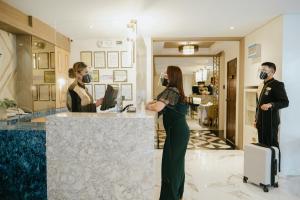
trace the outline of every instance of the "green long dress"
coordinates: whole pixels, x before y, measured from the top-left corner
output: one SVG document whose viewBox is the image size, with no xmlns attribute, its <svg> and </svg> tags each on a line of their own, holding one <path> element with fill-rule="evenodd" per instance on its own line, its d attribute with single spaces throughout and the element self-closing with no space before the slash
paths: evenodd
<svg viewBox="0 0 300 200">
<path fill-rule="evenodd" d="M 185 156 L 188 143 L 189 139 L 189 128 L 187 124 L 185 116 L 187 112 L 188 107 L 185 103 L 179 102 L 180 96 L 177 88 L 169 87 L 159 95 L 156 100 L 164 102 L 166 106 L 159 114 L 163 114 L 163 121 L 164 127 L 166 131 L 166 138 L 163 151 L 161 177 L 162 175 L 161 187 L 160 200 L 178 200 L 182 198 L 184 190 L 185 174 Z"/>
</svg>

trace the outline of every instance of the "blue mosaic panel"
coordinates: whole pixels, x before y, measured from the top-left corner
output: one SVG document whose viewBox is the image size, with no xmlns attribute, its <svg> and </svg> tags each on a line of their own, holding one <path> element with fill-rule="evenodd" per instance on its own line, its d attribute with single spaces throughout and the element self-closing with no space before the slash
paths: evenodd
<svg viewBox="0 0 300 200">
<path fill-rule="evenodd" d="M 0 200 L 47 200 L 46 170 L 46 138 L 45 125 L 40 123 L 26 123 L 10 126 L 0 127 Z"/>
</svg>

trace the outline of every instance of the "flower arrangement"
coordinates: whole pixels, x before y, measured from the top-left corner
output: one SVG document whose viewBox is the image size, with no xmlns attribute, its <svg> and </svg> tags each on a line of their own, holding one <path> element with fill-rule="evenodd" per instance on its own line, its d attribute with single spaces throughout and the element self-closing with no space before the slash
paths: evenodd
<svg viewBox="0 0 300 200">
<path fill-rule="evenodd" d="M 13 107 L 16 107 L 17 104 L 16 103 L 14 100 L 11 100 L 6 98 L 2 100 L 0 100 L 0 108 L 5 109 Z"/>
<path fill-rule="evenodd" d="M 0 120 L 6 120 L 7 118 L 7 109 L 9 108 L 16 107 L 17 104 L 16 103 L 14 100 L 11 100 L 6 98 L 2 100 L 0 100 Z"/>
</svg>

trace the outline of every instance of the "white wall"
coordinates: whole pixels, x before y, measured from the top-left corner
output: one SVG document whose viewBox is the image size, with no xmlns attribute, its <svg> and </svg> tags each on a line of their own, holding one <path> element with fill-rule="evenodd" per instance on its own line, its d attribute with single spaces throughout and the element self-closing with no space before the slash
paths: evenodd
<svg viewBox="0 0 300 200">
<path fill-rule="evenodd" d="M 261 81 L 258 77 L 258 68 L 262 63 L 267 61 L 274 62 L 277 66 L 277 71 L 274 78 L 281 80 L 282 53 L 282 17 L 277 17 L 264 26 L 249 34 L 245 38 L 245 86 L 255 86 L 259 85 Z M 261 60 L 255 60 L 248 58 L 248 46 L 254 44 L 261 44 Z"/>
<path fill-rule="evenodd" d="M 152 38 L 148 37 L 145 37 L 144 40 L 145 42 L 147 55 L 146 60 L 146 65 L 147 65 L 145 73 L 146 73 L 147 80 L 146 81 L 146 89 L 147 87 L 146 94 L 146 101 L 149 101 L 153 99 L 153 50 L 152 46 L 153 42 L 152 43 Z"/>
<path fill-rule="evenodd" d="M 7 98 L 16 100 L 16 81 L 17 77 L 16 70 L 17 66 L 16 47 L 16 39 L 15 35 L 12 34 L 4 31 L 0 29 L 0 53 L 2 54 L 0 57 L 0 69 L 1 73 L 0 78 L 0 99 Z"/>
<path fill-rule="evenodd" d="M 282 80 L 284 81 L 286 90 L 290 101 L 289 107 L 281 111 L 281 123 L 280 138 L 280 142 L 282 157 L 282 173 L 286 175 L 300 175 L 300 131 L 298 126 L 299 122 L 298 116 L 300 112 L 300 93 L 299 95 L 300 87 L 299 71 L 300 61 L 300 41 L 299 37 L 300 33 L 300 15 L 287 15 L 283 17 L 283 49 L 282 72 Z"/>
<path fill-rule="evenodd" d="M 96 38 L 94 39 L 78 40 L 74 40 L 71 44 L 71 51 L 70 64 L 70 68 L 76 62 L 80 61 L 80 51 L 111 51 L 127 51 L 127 48 L 124 41 L 124 38 L 120 39 L 121 38 L 113 38 L 115 39 L 110 38 L 109 40 L 114 40 L 123 41 L 123 45 L 119 45 L 115 47 L 111 48 L 99 48 L 97 45 L 97 41 L 102 40 L 107 40 L 107 38 Z M 128 80 L 126 83 L 132 83 L 133 96 L 133 100 L 131 101 L 126 101 L 125 100 L 124 105 L 131 103 L 136 104 L 136 64 L 134 64 L 133 68 L 122 68 L 108 69 L 106 66 L 106 69 L 99 69 L 100 73 L 100 84 L 117 84 L 119 85 L 123 83 L 115 83 L 111 81 L 107 81 L 101 80 L 101 73 L 110 74 L 112 75 L 114 70 L 127 70 Z M 120 55 L 119 57 L 119 64 L 120 62 Z"/>
<path fill-rule="evenodd" d="M 137 54 L 136 73 L 136 78 L 137 82 L 136 83 L 137 106 L 139 109 L 141 105 L 142 107 L 141 103 L 146 101 L 147 81 L 147 76 L 146 72 L 147 68 L 147 48 L 144 39 L 142 36 L 138 36 L 136 43 Z"/>
</svg>

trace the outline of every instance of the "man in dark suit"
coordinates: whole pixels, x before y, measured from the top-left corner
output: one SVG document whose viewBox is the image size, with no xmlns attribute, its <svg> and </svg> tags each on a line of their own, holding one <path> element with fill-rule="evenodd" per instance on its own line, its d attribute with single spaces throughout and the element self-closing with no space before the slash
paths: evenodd
<svg viewBox="0 0 300 200">
<path fill-rule="evenodd" d="M 275 146 L 279 148 L 278 137 L 278 129 L 280 122 L 279 109 L 285 108 L 289 106 L 289 101 L 285 90 L 284 83 L 274 79 L 273 77 L 276 70 L 276 65 L 270 62 L 266 62 L 262 64 L 260 74 L 260 79 L 265 81 L 259 86 L 257 94 L 256 122 L 256 126 L 258 133 L 259 143 L 264 144 L 270 146 Z"/>
</svg>

